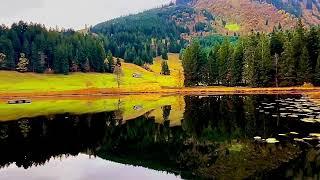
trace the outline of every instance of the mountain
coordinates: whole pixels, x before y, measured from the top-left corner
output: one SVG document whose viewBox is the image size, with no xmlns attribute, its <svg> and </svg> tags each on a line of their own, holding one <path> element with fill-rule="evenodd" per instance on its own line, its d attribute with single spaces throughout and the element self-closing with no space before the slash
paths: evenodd
<svg viewBox="0 0 320 180">
<path fill-rule="evenodd" d="M 320 24 L 320 0 L 176 0 L 176 3 L 171 3 L 162 7 L 148 10 L 137 14 L 121 17 L 98 24 L 91 29 L 91 32 L 102 35 L 106 38 L 105 49 L 110 51 L 117 57 L 123 58 L 128 62 L 132 62 L 136 64 L 151 63 L 153 58 L 168 52 L 177 53 L 188 44 L 193 37 L 206 37 L 213 34 L 227 35 L 231 36 L 244 35 L 254 32 L 272 32 L 275 26 L 284 29 L 290 29 L 296 26 L 299 18 L 301 18 L 305 26 L 317 25 Z"/>
<path fill-rule="evenodd" d="M 300 17 L 306 26 L 307 26 L 320 24 L 320 0 L 190 0 L 186 3 L 198 10 L 205 9 L 214 15 L 216 19 L 212 27 L 218 30 L 216 31 L 222 34 L 236 32 L 242 34 L 246 34 L 252 31 L 252 30 L 257 31 L 269 32 L 273 30 L 273 27 L 280 25 L 286 30 L 295 26 L 298 19 Z M 181 4 L 180 0 L 176 2 Z"/>
</svg>

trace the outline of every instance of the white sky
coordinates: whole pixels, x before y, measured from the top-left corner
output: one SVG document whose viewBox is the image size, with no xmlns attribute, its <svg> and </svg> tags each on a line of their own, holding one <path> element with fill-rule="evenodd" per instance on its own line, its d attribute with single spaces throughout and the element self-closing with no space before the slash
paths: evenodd
<svg viewBox="0 0 320 180">
<path fill-rule="evenodd" d="M 55 27 L 57 26 L 65 28 L 72 28 L 76 30 L 84 28 L 85 24 L 92 25 L 120 16 L 135 13 L 152 8 L 162 6 L 160 5 L 169 3 L 172 0 L 1 0 L 0 11 L 0 24 L 10 25 L 21 20 L 28 22 L 32 22 L 44 24 L 48 27 Z"/>
</svg>

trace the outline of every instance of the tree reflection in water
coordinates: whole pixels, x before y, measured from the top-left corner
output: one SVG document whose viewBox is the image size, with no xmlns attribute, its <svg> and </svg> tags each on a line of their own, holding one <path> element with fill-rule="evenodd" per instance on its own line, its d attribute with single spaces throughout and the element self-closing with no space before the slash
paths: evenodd
<svg viewBox="0 0 320 180">
<path fill-rule="evenodd" d="M 277 99 L 287 97 L 265 96 L 188 96 L 184 97 L 186 105 L 181 126 L 170 127 L 170 120 L 171 106 L 162 106 L 162 113 L 163 123 L 156 123 L 155 118 L 148 113 L 135 119 L 125 122 L 121 122 L 121 111 L 81 115 L 61 114 L 0 123 L 0 164 L 3 169 L 11 163 L 16 163 L 17 166 L 26 168 L 45 164 L 52 157 L 61 157 L 62 155 L 73 156 L 84 153 L 100 157 L 104 159 L 131 165 L 135 165 L 181 174 L 183 178 L 190 178 L 196 176 L 208 178 L 239 178 L 280 176 L 284 178 L 303 177 L 312 177 L 319 173 L 320 167 L 320 151 L 313 147 L 300 146 L 289 138 L 283 139 L 278 144 L 270 144 L 254 142 L 253 137 L 258 135 L 263 138 L 276 137 L 280 133 L 293 131 L 307 133 L 319 131 L 319 126 L 304 124 L 300 121 L 293 121 L 289 120 L 282 121 L 267 114 L 259 113 L 258 108 L 263 101 L 276 102 Z M 299 95 L 292 98 L 300 98 Z"/>
</svg>

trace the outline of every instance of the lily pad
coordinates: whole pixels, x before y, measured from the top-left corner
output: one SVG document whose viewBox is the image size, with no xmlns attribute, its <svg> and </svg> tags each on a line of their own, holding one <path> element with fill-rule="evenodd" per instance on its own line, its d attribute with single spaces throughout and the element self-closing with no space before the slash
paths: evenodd
<svg viewBox="0 0 320 180">
<path fill-rule="evenodd" d="M 279 141 L 277 139 L 273 138 L 270 138 L 266 139 L 266 142 L 270 144 L 278 143 Z"/>
</svg>

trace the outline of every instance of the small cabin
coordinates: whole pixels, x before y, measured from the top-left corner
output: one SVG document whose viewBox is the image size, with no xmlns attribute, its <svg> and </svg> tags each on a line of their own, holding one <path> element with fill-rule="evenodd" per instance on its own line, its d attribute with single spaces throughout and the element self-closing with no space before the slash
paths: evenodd
<svg viewBox="0 0 320 180">
<path fill-rule="evenodd" d="M 8 100 L 8 102 L 6 103 L 11 104 L 30 104 L 31 102 L 31 100 L 27 99 L 21 99 L 19 100 Z"/>
<path fill-rule="evenodd" d="M 141 78 L 142 76 L 142 74 L 137 73 L 133 73 L 132 76 L 134 78 Z"/>
<path fill-rule="evenodd" d="M 140 105 L 136 105 L 132 108 L 136 111 L 139 111 L 143 109 L 144 108 Z"/>
</svg>

